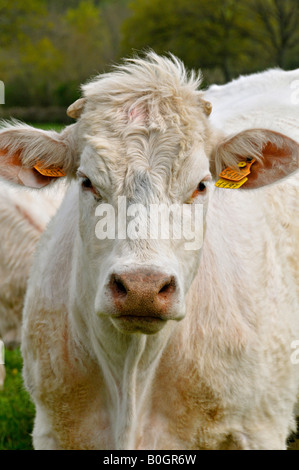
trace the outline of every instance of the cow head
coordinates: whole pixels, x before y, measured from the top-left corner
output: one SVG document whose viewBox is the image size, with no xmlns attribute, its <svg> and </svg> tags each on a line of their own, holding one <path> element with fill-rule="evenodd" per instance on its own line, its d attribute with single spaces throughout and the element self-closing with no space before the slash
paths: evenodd
<svg viewBox="0 0 299 470">
<path fill-rule="evenodd" d="M 239 190 L 258 188 L 275 182 L 298 170 L 298 144 L 286 136 L 268 130 L 254 129 L 227 137 L 214 133 L 210 127 L 208 117 L 212 108 L 198 89 L 201 79 L 193 74 L 188 76 L 182 64 L 175 58 L 163 58 L 151 53 L 144 60 L 138 59 L 130 61 L 109 74 L 103 75 L 82 87 L 83 97 L 69 108 L 69 114 L 79 120 L 60 134 L 42 131 L 17 123 L 2 128 L 0 135 L 1 162 L 0 175 L 15 183 L 35 188 L 46 186 L 63 174 L 76 182 L 78 198 L 74 203 L 79 212 L 78 235 L 78 256 L 89 283 L 94 317 L 107 319 L 119 330 L 125 333 L 156 333 L 170 320 L 179 321 L 185 316 L 185 296 L 198 269 L 202 247 L 201 238 L 205 231 L 205 218 L 212 181 L 225 166 L 236 166 L 245 157 L 256 158 L 250 179 Z"/>
</svg>

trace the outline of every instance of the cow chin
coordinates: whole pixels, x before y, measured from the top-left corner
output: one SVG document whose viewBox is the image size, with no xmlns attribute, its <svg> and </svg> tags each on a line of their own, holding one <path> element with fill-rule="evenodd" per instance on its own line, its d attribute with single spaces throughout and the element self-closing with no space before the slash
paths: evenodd
<svg viewBox="0 0 299 470">
<path fill-rule="evenodd" d="M 167 321 L 166 319 L 159 318 L 152 316 L 123 315 L 119 315 L 121 316 L 111 317 L 111 320 L 116 329 L 125 334 L 133 334 L 137 333 L 149 335 L 155 334 L 162 330 L 165 325 L 166 325 Z"/>
</svg>

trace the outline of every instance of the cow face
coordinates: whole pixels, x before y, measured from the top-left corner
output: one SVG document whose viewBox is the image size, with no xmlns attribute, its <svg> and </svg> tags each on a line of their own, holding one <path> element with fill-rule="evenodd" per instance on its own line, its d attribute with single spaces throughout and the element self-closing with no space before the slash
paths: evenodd
<svg viewBox="0 0 299 470">
<path fill-rule="evenodd" d="M 86 111 L 81 119 L 80 126 L 85 129 L 86 140 L 78 172 L 80 207 L 80 232 L 87 258 L 92 260 L 98 285 L 95 302 L 95 310 L 99 316 L 109 316 L 116 327 L 126 332 L 155 333 L 164 326 L 167 320 L 180 320 L 185 316 L 184 298 L 197 270 L 201 251 L 211 177 L 202 134 L 206 131 L 200 119 L 195 139 L 186 146 L 181 134 L 170 122 L 165 130 L 150 128 L 140 121 L 128 124 L 124 118 L 121 132 L 121 119 L 117 122 L 117 114 L 111 120 L 108 115 L 96 129 L 89 129 L 92 111 Z M 104 108 L 95 110 L 103 116 L 107 107 L 107 102 Z"/>
</svg>

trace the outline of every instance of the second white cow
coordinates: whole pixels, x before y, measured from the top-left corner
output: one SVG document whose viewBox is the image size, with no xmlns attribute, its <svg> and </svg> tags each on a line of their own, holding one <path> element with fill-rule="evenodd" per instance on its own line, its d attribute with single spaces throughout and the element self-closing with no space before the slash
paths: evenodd
<svg viewBox="0 0 299 470">
<path fill-rule="evenodd" d="M 60 182 L 58 187 L 44 190 L 38 194 L 32 191 L 25 191 L 11 185 L 2 180 L 0 184 L 0 299 L 0 338 L 2 337 L 6 346 L 10 348 L 20 344 L 21 334 L 22 313 L 26 289 L 34 251 L 37 243 L 48 222 L 55 213 L 63 198 L 64 192 L 64 187 Z"/>
</svg>

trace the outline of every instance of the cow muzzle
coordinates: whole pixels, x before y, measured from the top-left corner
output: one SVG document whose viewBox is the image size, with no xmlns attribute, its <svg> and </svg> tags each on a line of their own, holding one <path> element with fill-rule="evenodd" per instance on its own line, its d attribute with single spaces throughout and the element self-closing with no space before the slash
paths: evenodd
<svg viewBox="0 0 299 470">
<path fill-rule="evenodd" d="M 112 302 L 113 306 L 111 318 L 117 328 L 127 332 L 155 333 L 161 329 L 169 319 L 177 319 L 177 307 L 179 299 L 179 290 L 177 281 L 174 275 L 170 275 L 144 268 L 130 272 L 116 273 L 112 273 L 108 285 L 108 294 Z"/>
</svg>

